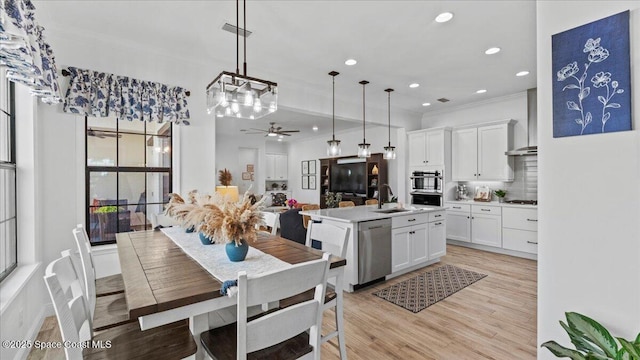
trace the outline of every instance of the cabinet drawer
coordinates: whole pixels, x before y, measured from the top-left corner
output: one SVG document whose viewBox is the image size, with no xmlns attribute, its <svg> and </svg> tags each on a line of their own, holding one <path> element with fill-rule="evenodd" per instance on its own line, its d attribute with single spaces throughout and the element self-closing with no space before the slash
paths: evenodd
<svg viewBox="0 0 640 360">
<path fill-rule="evenodd" d="M 436 212 L 432 212 L 428 213 L 428 221 L 430 222 L 439 221 L 437 220 L 444 221 L 445 219 L 445 212 L 443 211 L 438 211 Z"/>
<path fill-rule="evenodd" d="M 502 208 L 499 206 L 474 205 L 473 205 L 471 207 L 471 212 L 475 214 L 483 214 L 496 215 L 500 215 L 501 213 Z"/>
<path fill-rule="evenodd" d="M 503 227 L 508 228 L 516 229 L 533 231 L 537 231 L 537 209 L 525 208 L 520 208 L 504 207 L 503 210 Z"/>
<path fill-rule="evenodd" d="M 506 249 L 513 250 L 535 254 L 537 254 L 537 250 L 538 234 L 536 231 L 531 231 L 503 228 L 503 248 Z"/>
<path fill-rule="evenodd" d="M 429 218 L 429 213 L 423 213 L 421 214 L 415 214 L 399 216 L 392 217 L 392 228 L 396 228 L 424 223 L 427 223 Z"/>
<path fill-rule="evenodd" d="M 471 205 L 467 204 L 466 204 L 465 204 L 445 203 L 445 208 L 449 211 L 466 212 L 470 212 L 471 210 Z"/>
</svg>

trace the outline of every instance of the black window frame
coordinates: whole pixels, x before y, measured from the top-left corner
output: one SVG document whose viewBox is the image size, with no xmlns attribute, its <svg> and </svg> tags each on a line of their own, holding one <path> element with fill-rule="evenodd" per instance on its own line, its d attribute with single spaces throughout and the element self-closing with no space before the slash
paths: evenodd
<svg viewBox="0 0 640 360">
<path fill-rule="evenodd" d="M 111 172 L 116 173 L 116 205 L 126 207 L 135 205 L 144 206 L 145 219 L 147 215 L 147 205 L 161 205 L 168 204 L 168 197 L 161 202 L 156 202 L 148 203 L 145 198 L 144 203 L 125 204 L 121 204 L 119 182 L 121 173 L 145 173 L 145 179 L 144 192 L 147 193 L 147 183 L 146 178 L 148 173 L 158 173 L 168 175 L 168 180 L 169 184 L 168 193 L 173 192 L 173 123 L 169 122 L 169 128 L 168 135 L 163 135 L 147 133 L 147 122 L 144 120 L 144 133 L 124 130 L 120 132 L 120 119 L 115 119 L 116 127 L 114 131 L 106 130 L 100 130 L 101 132 L 115 134 L 116 142 L 116 154 L 115 158 L 116 162 L 116 166 L 92 166 L 88 165 L 89 147 L 89 129 L 88 116 L 85 116 L 85 157 L 84 161 L 85 171 L 85 221 L 91 245 L 96 246 L 116 243 L 115 237 L 113 240 L 92 241 L 91 236 L 91 209 L 99 206 L 92 205 L 93 200 L 90 195 L 90 188 L 91 174 L 95 172 Z M 147 167 L 147 155 L 145 151 L 145 166 L 119 166 L 120 157 L 119 134 L 128 134 L 137 135 L 165 137 L 169 138 L 170 147 L 169 156 L 169 167 Z M 117 221 L 117 229 L 116 233 L 120 231 L 121 220 Z"/>
<path fill-rule="evenodd" d="M 13 219 L 15 222 L 15 237 L 9 240 L 15 242 L 15 262 L 0 272 L 0 282 L 7 278 L 18 266 L 18 213 L 17 192 L 19 186 L 17 180 L 16 146 L 15 110 L 15 86 L 13 82 L 9 81 L 3 76 L 1 81 L 7 81 L 7 101 L 9 113 L 0 107 L 0 111 L 9 118 L 9 136 L 10 140 L 9 157 L 10 157 L 9 161 L 0 161 L 0 168 L 13 170 L 13 178 L 15 186 L 14 197 L 13 201 L 14 207 L 13 211 L 14 215 L 13 217 L 6 219 L 0 219 L 2 223 L 11 221 Z"/>
</svg>

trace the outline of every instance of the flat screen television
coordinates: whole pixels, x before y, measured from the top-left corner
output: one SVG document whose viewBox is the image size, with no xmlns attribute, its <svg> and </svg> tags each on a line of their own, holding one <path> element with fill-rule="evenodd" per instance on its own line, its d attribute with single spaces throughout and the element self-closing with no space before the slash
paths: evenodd
<svg viewBox="0 0 640 360">
<path fill-rule="evenodd" d="M 366 196 L 366 162 L 356 163 L 336 164 L 331 167 L 331 192 L 352 193 L 359 195 Z"/>
</svg>

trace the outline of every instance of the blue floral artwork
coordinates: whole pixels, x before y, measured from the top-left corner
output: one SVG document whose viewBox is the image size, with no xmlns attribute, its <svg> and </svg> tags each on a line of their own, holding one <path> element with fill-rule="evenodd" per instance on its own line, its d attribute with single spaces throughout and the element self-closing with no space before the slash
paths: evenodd
<svg viewBox="0 0 640 360">
<path fill-rule="evenodd" d="M 631 130 L 631 97 L 630 64 L 629 11 L 626 11 L 552 36 L 553 96 L 553 138 L 561 137 Z"/>
</svg>

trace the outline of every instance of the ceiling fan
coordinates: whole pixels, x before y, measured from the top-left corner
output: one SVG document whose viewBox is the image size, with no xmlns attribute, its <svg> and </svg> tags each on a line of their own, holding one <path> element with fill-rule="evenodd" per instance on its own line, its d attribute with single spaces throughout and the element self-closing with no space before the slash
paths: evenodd
<svg viewBox="0 0 640 360">
<path fill-rule="evenodd" d="M 261 134 L 265 133 L 265 136 L 273 137 L 280 136 L 291 136 L 290 132 L 291 133 L 296 133 L 301 131 L 299 130 L 285 130 L 280 126 L 274 126 L 277 124 L 274 122 L 269 122 L 270 126 L 268 130 L 258 129 L 254 128 L 246 129 L 239 130 L 248 134 Z"/>
<path fill-rule="evenodd" d="M 116 137 L 121 138 L 121 135 L 119 134 L 108 132 L 97 130 L 95 130 L 91 128 L 90 127 L 87 131 L 87 135 L 99 138 Z"/>
</svg>

